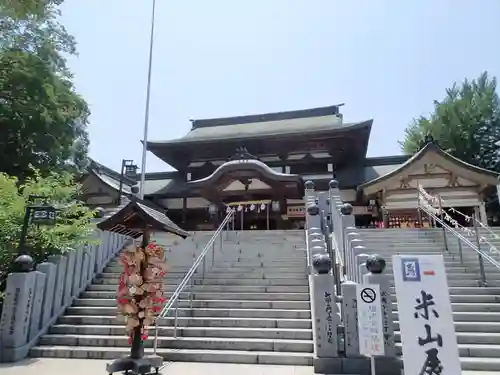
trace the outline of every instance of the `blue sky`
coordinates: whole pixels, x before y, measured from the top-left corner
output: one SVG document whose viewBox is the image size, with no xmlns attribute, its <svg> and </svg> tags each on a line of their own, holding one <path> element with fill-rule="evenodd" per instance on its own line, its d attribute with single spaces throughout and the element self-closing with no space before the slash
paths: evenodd
<svg viewBox="0 0 500 375">
<path fill-rule="evenodd" d="M 455 81 L 476 77 L 484 70 L 500 77 L 500 0 L 467 1 L 463 0 L 307 0 L 157 0 L 157 7 L 149 140 L 163 140 L 181 137 L 191 129 L 189 119 L 219 117 L 299 109 L 343 103 L 344 119 L 349 122 L 374 118 L 374 123 L 369 148 L 369 156 L 381 156 L 401 153 L 397 141 L 403 139 L 404 129 L 412 118 L 430 112 L 433 100 L 443 98 L 446 89 Z M 151 0 L 65 0 L 62 21 L 78 42 L 79 56 L 70 58 L 69 64 L 75 75 L 76 88 L 90 104 L 92 115 L 90 121 L 91 157 L 117 170 L 123 157 L 133 159 L 140 165 L 141 161 L 149 40 Z M 167 170 L 166 164 L 148 152 L 147 172 Z"/>
</svg>

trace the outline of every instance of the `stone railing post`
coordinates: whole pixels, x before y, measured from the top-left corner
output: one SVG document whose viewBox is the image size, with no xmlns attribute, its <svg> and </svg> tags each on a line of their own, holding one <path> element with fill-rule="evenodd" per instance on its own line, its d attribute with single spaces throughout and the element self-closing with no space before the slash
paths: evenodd
<svg viewBox="0 0 500 375">
<path fill-rule="evenodd" d="M 345 356 L 348 358 L 353 357 L 359 357 L 360 353 L 359 346 L 359 340 L 357 318 L 357 307 L 356 284 L 354 281 L 348 280 L 341 285 L 342 303 L 342 320 L 344 327 Z"/>
<path fill-rule="evenodd" d="M 64 282 L 63 305 L 67 305 L 72 301 L 73 281 L 74 276 L 75 272 L 75 266 L 76 254 L 74 249 L 69 249 L 65 255 L 67 259 L 65 279 L 64 278 Z"/>
<path fill-rule="evenodd" d="M 356 256 L 363 253 L 366 253 L 365 243 L 360 237 L 354 237 L 349 243 L 349 248 L 347 249 L 348 267 L 348 279 L 354 281 L 359 282 L 361 281 L 357 278 L 358 272 L 358 265 L 356 262 Z"/>
<path fill-rule="evenodd" d="M 39 324 L 42 308 L 40 304 L 44 303 L 41 298 L 35 298 L 35 291 L 44 289 L 44 285 L 46 277 L 44 273 L 33 271 L 33 259 L 28 255 L 21 255 L 15 260 L 14 265 L 17 271 L 8 275 L 7 279 L 4 304 L 2 314 L 0 321 L 0 360 L 3 362 L 10 362 L 25 358 L 22 354 L 23 350 L 28 344 L 33 313 L 38 314 L 36 318 Z"/>
<path fill-rule="evenodd" d="M 64 285 L 66 273 L 67 257 L 60 255 L 53 255 L 48 257 L 48 262 L 54 264 L 56 267 L 55 285 L 54 290 L 52 294 L 53 299 L 52 306 L 51 317 L 59 313 L 63 304 L 64 289 Z"/>
<path fill-rule="evenodd" d="M 401 373 L 401 365 L 399 360 L 396 356 L 394 337 L 394 317 L 392 308 L 391 289 L 390 279 L 393 277 L 384 273 L 386 263 L 385 259 L 378 255 L 374 254 L 366 260 L 366 267 L 369 272 L 363 276 L 363 283 L 368 284 L 378 284 L 380 288 L 380 297 L 382 312 L 382 323 L 384 342 L 384 357 L 376 357 L 376 370 L 377 374 L 398 375 Z"/>
<path fill-rule="evenodd" d="M 358 265 L 357 270 L 357 278 L 360 282 L 364 280 L 364 278 L 363 280 L 364 275 L 368 274 L 369 272 L 367 268 L 367 260 L 371 257 L 370 255 L 365 253 L 361 253 L 356 256 L 356 264 Z"/>
<path fill-rule="evenodd" d="M 342 247 L 343 256 L 344 262 L 346 262 L 347 252 L 346 242 L 345 241 L 346 235 L 350 230 L 350 228 L 355 228 L 355 219 L 352 213 L 353 209 L 352 205 L 348 203 L 343 203 L 340 208 L 341 215 L 340 216 L 340 227 L 338 231 L 339 233 L 339 242 Z"/>
<path fill-rule="evenodd" d="M 0 362 L 12 362 L 25 358 L 28 354 L 30 349 L 58 318 L 86 286 L 91 282 L 97 271 L 102 269 L 106 264 L 128 242 L 128 237 L 113 233 L 97 231 L 94 232 L 103 242 L 90 246 L 82 246 L 75 250 L 71 249 L 63 255 L 53 255 L 48 257 L 48 261 L 40 264 L 33 271 L 33 259 L 27 255 L 18 256 L 14 264 L 16 271 L 8 275 L 6 288 L 6 292 L 0 324 Z"/>
<path fill-rule="evenodd" d="M 341 227 L 341 220 L 340 205 L 341 203 L 340 192 L 338 188 L 338 182 L 335 180 L 331 180 L 329 183 L 329 202 L 330 200 L 329 206 L 331 218 L 331 222 L 333 234 L 333 236 L 338 248 L 341 247 L 339 235 L 339 230 Z"/>
<path fill-rule="evenodd" d="M 304 197 L 305 213 L 305 222 L 306 220 L 305 227 L 306 246 L 307 254 L 307 265 L 309 268 L 311 264 L 311 256 L 310 252 L 311 248 L 310 241 L 310 235 L 312 224 L 311 226 L 311 221 L 310 216 L 307 211 L 309 207 L 315 205 L 315 200 L 314 183 L 311 181 L 305 181 L 305 193 Z"/>
<path fill-rule="evenodd" d="M 382 312 L 383 316 L 384 350 L 387 357 L 395 357 L 394 326 L 394 318 L 392 306 L 390 279 L 393 277 L 384 273 L 386 267 L 386 263 L 384 259 L 378 255 L 373 255 L 366 260 L 366 267 L 369 272 L 363 276 L 363 283 L 370 284 L 378 284 L 380 287 Z"/>
<path fill-rule="evenodd" d="M 310 276 L 312 313 L 313 318 L 314 344 L 314 369 L 315 373 L 338 373 L 341 369 L 341 362 L 338 352 L 338 343 L 337 330 L 340 323 L 340 319 L 334 287 L 334 277 L 330 272 L 332 265 L 332 261 L 327 253 L 317 254 L 313 257 L 313 271 Z"/>
<path fill-rule="evenodd" d="M 54 294 L 56 287 L 57 267 L 54 263 L 45 262 L 40 264 L 36 267 L 38 271 L 44 273 L 46 277 L 45 287 L 43 293 L 43 301 L 41 319 L 39 328 L 42 328 L 48 324 L 52 316 L 53 307 L 54 299 Z"/>
<path fill-rule="evenodd" d="M 401 365 L 399 360 L 395 357 L 394 334 L 394 326 L 391 306 L 390 289 L 390 285 L 388 277 L 383 274 L 385 267 L 385 260 L 377 255 L 371 255 L 364 261 L 369 272 L 363 275 L 363 284 L 377 284 L 380 286 L 384 341 L 384 347 L 385 355 L 380 357 L 375 357 L 376 371 L 377 374 L 391 375 L 401 375 Z M 361 355 L 359 345 L 358 314 L 356 289 L 358 284 L 352 281 L 347 281 L 342 284 L 342 316 L 344 327 L 345 353 L 346 357 L 343 363 L 341 373 L 367 375 L 371 375 L 370 363 L 369 359 Z M 356 256 L 360 262 L 367 254 L 360 254 Z"/>
<path fill-rule="evenodd" d="M 83 256 L 84 250 L 82 246 L 80 246 L 76 249 L 75 254 L 75 273 L 73 279 L 71 295 L 72 295 L 72 298 L 76 298 L 79 294 L 81 291 L 81 287 L 82 289 L 81 283 L 83 263 Z"/>
</svg>

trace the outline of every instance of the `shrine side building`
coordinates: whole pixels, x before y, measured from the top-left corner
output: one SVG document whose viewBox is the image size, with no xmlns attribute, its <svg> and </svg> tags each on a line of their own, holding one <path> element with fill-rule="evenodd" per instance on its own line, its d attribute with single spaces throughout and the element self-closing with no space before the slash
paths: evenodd
<svg viewBox="0 0 500 375">
<path fill-rule="evenodd" d="M 425 221 L 417 211 L 417 186 L 421 185 L 430 193 L 439 195 L 447 207 L 453 207 L 469 214 L 474 210 L 483 222 L 487 220 L 484 197 L 496 190 L 498 173 L 473 166 L 455 158 L 443 150 L 431 138 L 424 143 L 417 154 L 380 157 L 366 157 L 373 121 L 346 122 L 340 112 L 340 104 L 332 106 L 301 110 L 224 118 L 193 120 L 191 130 L 184 137 L 172 140 L 148 142 L 147 149 L 176 170 L 171 172 L 147 173 L 144 194 L 145 200 L 153 206 L 166 211 L 169 218 L 185 230 L 213 229 L 222 220 L 228 207 L 236 207 L 234 229 L 284 229 L 301 228 L 304 224 L 304 181 L 312 180 L 317 190 L 327 191 L 332 178 L 338 181 L 343 201 L 352 203 L 358 226 L 379 226 L 382 222 L 386 227 L 425 226 Z M 93 206 L 112 206 L 117 204 L 120 188 L 123 195 L 132 195 L 139 178 L 132 169 L 126 168 L 122 174 L 93 161 L 82 181 L 85 202 Z"/>
</svg>

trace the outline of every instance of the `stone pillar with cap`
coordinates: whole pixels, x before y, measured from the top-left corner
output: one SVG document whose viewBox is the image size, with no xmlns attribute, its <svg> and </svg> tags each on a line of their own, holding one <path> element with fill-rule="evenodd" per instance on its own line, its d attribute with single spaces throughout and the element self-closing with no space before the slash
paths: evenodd
<svg viewBox="0 0 500 375">
<path fill-rule="evenodd" d="M 497 179 L 497 186 L 496 184 L 497 192 L 497 196 L 500 202 L 500 176 L 498 176 Z"/>
<path fill-rule="evenodd" d="M 327 249 L 324 234 L 321 228 L 321 218 L 319 208 L 316 204 L 315 202 L 308 206 L 306 211 L 307 221 L 307 247 L 308 265 L 312 266 L 312 258 L 316 255 L 326 253 Z M 308 273 L 312 273 L 311 268 Z"/>
<path fill-rule="evenodd" d="M 311 288 L 311 303 L 313 331 L 314 349 L 315 356 L 314 361 L 314 368 L 316 373 L 339 373 L 341 369 L 341 361 L 339 357 L 337 331 L 340 323 L 340 319 L 334 287 L 334 277 L 330 271 L 332 265 L 332 261 L 328 253 L 314 254 L 312 261 L 312 273 L 309 275 Z"/>
<path fill-rule="evenodd" d="M 376 254 L 368 258 L 365 263 L 369 273 L 363 275 L 363 283 L 370 284 L 377 284 L 380 286 L 381 302 L 383 317 L 384 349 L 386 356 L 395 356 L 394 327 L 394 316 L 392 308 L 391 287 L 390 279 L 391 281 L 392 275 L 385 274 L 386 262 L 384 258 Z"/>
<path fill-rule="evenodd" d="M 377 374 L 391 375 L 401 375 L 401 364 L 399 359 L 395 356 L 394 337 L 394 326 L 391 305 L 389 278 L 383 272 L 386 266 L 385 260 L 378 255 L 372 255 L 367 258 L 365 262 L 368 273 L 363 276 L 363 283 L 370 284 L 379 284 L 381 293 L 381 301 L 383 316 L 383 322 L 384 344 L 385 356 L 375 357 L 375 366 Z M 369 358 L 361 356 L 359 349 L 359 338 L 356 287 L 357 283 L 349 281 L 342 284 L 342 313 L 345 336 L 345 347 L 346 357 L 343 362 L 341 373 L 350 374 L 370 375 L 371 373 Z"/>
<path fill-rule="evenodd" d="M 352 205 L 348 203 L 343 203 L 340 209 L 341 213 L 341 226 L 338 230 L 339 243 L 341 243 L 343 247 L 342 250 L 344 266 L 348 264 L 346 259 L 349 253 L 347 248 L 345 239 L 348 232 L 348 228 L 352 228 L 355 227 L 355 222 L 353 213 L 353 209 Z"/>
<path fill-rule="evenodd" d="M 10 273 L 7 278 L 4 303 L 2 313 L 0 320 L 0 362 L 12 362 L 17 361 L 26 357 L 29 350 L 29 340 L 35 336 L 39 328 L 41 318 L 43 299 L 43 292 L 45 284 L 45 275 L 44 273 L 33 270 L 33 259 L 28 255 L 20 255 L 14 262 L 14 272 Z"/>
</svg>

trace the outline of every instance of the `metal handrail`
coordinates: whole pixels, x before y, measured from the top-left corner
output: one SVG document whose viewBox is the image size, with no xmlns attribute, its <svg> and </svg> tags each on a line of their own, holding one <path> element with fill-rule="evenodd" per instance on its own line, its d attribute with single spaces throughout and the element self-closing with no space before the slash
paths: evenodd
<svg viewBox="0 0 500 375">
<path fill-rule="evenodd" d="M 500 236 L 493 231 L 486 225 L 481 222 L 482 221 L 475 219 L 477 218 L 472 217 L 472 218 L 475 222 L 476 223 L 480 225 L 481 229 L 485 229 L 487 233 L 494 237 L 492 238 L 494 239 L 500 239 Z M 489 238 L 481 236 L 481 240 L 482 240 L 486 243 L 498 253 L 499 251 L 497 247 L 489 241 Z"/>
<path fill-rule="evenodd" d="M 198 267 L 205 258 L 210 248 L 214 251 L 214 245 L 216 240 L 222 232 L 225 227 L 233 217 L 235 210 L 231 209 L 226 216 L 223 221 L 208 242 L 198 257 L 194 262 L 192 266 L 165 305 L 157 317 L 155 321 L 154 355 L 157 351 L 158 339 L 158 321 L 162 318 L 166 317 L 175 303 L 175 307 L 174 336 L 176 338 L 178 311 L 178 301 L 180 295 L 192 277 L 196 272 Z M 215 260 L 212 256 L 212 262 Z"/>
<path fill-rule="evenodd" d="M 479 248 L 468 239 L 450 226 L 433 213 L 431 211 L 420 205 L 418 205 L 418 208 L 430 216 L 444 228 L 451 233 L 460 240 L 462 241 L 470 247 L 482 258 L 487 260 L 497 268 L 500 269 L 500 262 L 499 262 L 490 256 Z"/>
</svg>

